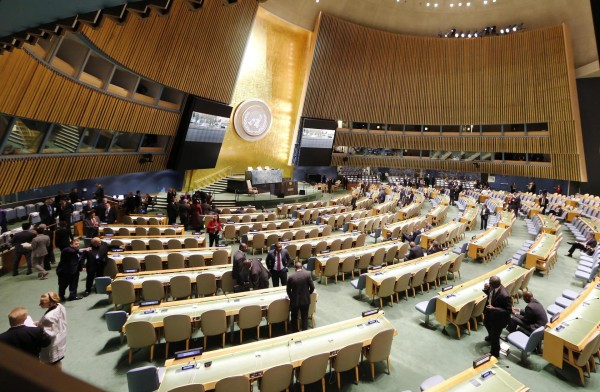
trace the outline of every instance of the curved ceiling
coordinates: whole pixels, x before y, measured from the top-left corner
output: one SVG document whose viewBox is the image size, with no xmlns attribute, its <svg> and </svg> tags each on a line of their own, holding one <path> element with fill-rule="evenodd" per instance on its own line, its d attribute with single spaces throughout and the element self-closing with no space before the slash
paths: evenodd
<svg viewBox="0 0 600 392">
<path fill-rule="evenodd" d="M 597 70 L 598 55 L 591 11 L 590 0 L 495 0 L 487 0 L 487 4 L 482 0 L 320 0 L 269 0 L 261 5 L 267 10 L 283 19 L 309 30 L 313 30 L 318 13 L 322 11 L 359 24 L 393 32 L 416 35 L 437 36 L 438 32 L 444 32 L 456 27 L 460 31 L 476 31 L 488 26 L 496 25 L 498 30 L 503 27 L 523 22 L 526 29 L 532 29 L 565 23 L 571 32 L 576 68 L 595 64 Z"/>
</svg>

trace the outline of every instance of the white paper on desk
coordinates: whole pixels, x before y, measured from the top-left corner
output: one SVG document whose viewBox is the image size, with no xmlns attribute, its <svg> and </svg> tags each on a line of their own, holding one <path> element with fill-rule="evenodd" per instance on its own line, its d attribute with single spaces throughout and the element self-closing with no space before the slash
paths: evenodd
<svg viewBox="0 0 600 392">
<path fill-rule="evenodd" d="M 24 323 L 25 326 L 32 327 L 36 327 L 36 325 L 34 321 L 32 319 L 30 315 L 28 315 Z"/>
</svg>

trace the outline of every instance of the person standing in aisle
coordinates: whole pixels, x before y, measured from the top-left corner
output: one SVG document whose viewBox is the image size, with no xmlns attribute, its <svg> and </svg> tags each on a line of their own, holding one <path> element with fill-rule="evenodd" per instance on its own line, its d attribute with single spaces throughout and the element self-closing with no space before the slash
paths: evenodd
<svg viewBox="0 0 600 392">
<path fill-rule="evenodd" d="M 51 343 L 46 347 L 42 348 L 39 357 L 41 362 L 55 366 L 59 369 L 62 369 L 62 361 L 65 355 L 66 350 L 67 330 L 67 320 L 65 307 L 59 303 L 60 298 L 58 294 L 54 292 L 49 292 L 41 295 L 40 300 L 40 307 L 47 310 L 42 317 L 36 324 L 43 328 L 44 332 L 51 337 Z"/>
<path fill-rule="evenodd" d="M 287 250 L 283 249 L 281 243 L 278 242 L 273 250 L 269 251 L 266 260 L 266 264 L 268 269 L 271 274 L 272 279 L 273 287 L 277 287 L 281 284 L 284 287 L 287 283 L 287 275 L 288 269 L 287 267 L 291 260 L 291 258 Z"/>
<path fill-rule="evenodd" d="M 219 240 L 219 234 L 222 229 L 219 219 L 218 214 L 211 219 L 211 220 L 206 227 L 206 230 L 209 235 L 209 247 L 218 246 Z"/>
<path fill-rule="evenodd" d="M 484 230 L 487 228 L 488 220 L 490 212 L 486 204 L 484 204 L 480 214 L 481 223 L 480 226 L 480 230 Z"/>
<path fill-rule="evenodd" d="M 308 313 L 310 305 L 310 297 L 314 290 L 314 284 L 310 273 L 302 270 L 302 264 L 299 262 L 295 262 L 295 273 L 291 275 L 287 282 L 286 292 L 290 300 L 291 318 L 291 325 L 292 331 L 297 331 L 298 312 L 300 312 L 301 322 L 301 330 L 308 330 Z"/>
</svg>

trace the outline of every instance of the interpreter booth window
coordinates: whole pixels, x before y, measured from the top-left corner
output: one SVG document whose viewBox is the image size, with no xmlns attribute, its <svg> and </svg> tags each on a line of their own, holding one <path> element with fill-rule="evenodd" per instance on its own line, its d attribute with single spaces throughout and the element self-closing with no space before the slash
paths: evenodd
<svg viewBox="0 0 600 392">
<path fill-rule="evenodd" d="M 13 124 L 7 139 L 3 148 L 3 153 L 8 155 L 17 154 L 33 154 L 38 153 L 41 142 L 42 143 L 45 133 L 49 126 L 49 123 L 42 122 L 18 118 L 13 123 Z"/>
<path fill-rule="evenodd" d="M 145 153 L 155 152 L 157 153 L 164 152 L 167 146 L 168 140 L 169 142 L 169 137 L 167 136 L 151 134 L 145 134 L 141 143 L 140 152 L 147 152 Z"/>
<path fill-rule="evenodd" d="M 133 133 L 117 132 L 112 143 L 111 152 L 136 152 L 140 144 L 142 134 Z"/>
<path fill-rule="evenodd" d="M 54 124 L 50 130 L 50 134 L 43 148 L 43 153 L 46 154 L 72 153 L 77 151 L 81 137 L 83 133 L 83 128 L 68 125 L 58 124 Z"/>
<path fill-rule="evenodd" d="M 108 130 L 103 130 L 88 128 L 84 129 L 80 147 L 78 152 L 91 152 L 89 153 L 98 152 L 105 152 L 107 151 L 111 141 L 113 132 Z"/>
</svg>

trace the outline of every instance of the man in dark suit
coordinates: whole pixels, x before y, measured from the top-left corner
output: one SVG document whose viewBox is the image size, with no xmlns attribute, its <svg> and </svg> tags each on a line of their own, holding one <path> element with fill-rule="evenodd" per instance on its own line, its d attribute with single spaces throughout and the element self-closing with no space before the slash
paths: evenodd
<svg viewBox="0 0 600 392">
<path fill-rule="evenodd" d="M 295 266 L 295 273 L 291 275 L 287 283 L 286 291 L 290 300 L 291 318 L 291 323 L 292 331 L 296 331 L 297 329 L 298 312 L 300 312 L 301 322 L 301 330 L 308 330 L 308 314 L 310 303 L 310 296 L 314 291 L 314 284 L 310 273 L 302 270 L 302 263 L 296 261 Z"/>
<path fill-rule="evenodd" d="M 285 286 L 287 283 L 287 274 L 288 270 L 287 265 L 291 262 L 291 258 L 287 250 L 283 249 L 281 243 L 278 242 L 273 250 L 268 253 L 266 260 L 266 264 L 268 269 L 271 274 L 272 279 L 273 287 L 278 287 L 280 284 Z"/>
<path fill-rule="evenodd" d="M 79 251 L 80 242 L 78 238 L 71 241 L 70 246 L 64 249 L 61 253 L 60 261 L 57 267 L 56 272 L 58 277 L 59 293 L 61 300 L 65 300 L 65 294 L 67 287 L 69 287 L 70 293 L 68 300 L 80 300 L 82 297 L 77 296 L 77 290 L 79 278 L 79 274 L 83 266 L 84 259 Z"/>
<path fill-rule="evenodd" d="M 52 199 L 47 199 L 44 205 L 40 207 L 39 212 L 39 216 L 41 220 L 41 224 L 42 222 L 48 226 L 55 224 L 55 220 L 56 214 L 53 207 L 53 203 Z"/>
<path fill-rule="evenodd" d="M 597 244 L 594 233 L 591 231 L 587 233 L 587 238 L 585 242 L 571 242 L 568 244 L 572 245 L 568 252 L 567 256 L 572 257 L 573 252 L 578 249 L 587 254 L 592 255 L 594 251 Z"/>
<path fill-rule="evenodd" d="M 86 264 L 86 288 L 84 293 L 84 297 L 88 296 L 91 292 L 95 278 L 104 276 L 104 269 L 106 265 L 108 257 L 108 245 L 102 241 L 98 236 L 91 239 L 91 245 L 85 253 L 84 251 L 84 256 Z"/>
<path fill-rule="evenodd" d="M 21 244 L 27 243 L 31 244 L 31 241 L 35 238 L 36 234 L 33 234 L 30 230 L 30 223 L 22 223 L 22 231 L 15 234 L 13 237 L 11 242 L 14 247 L 15 245 L 15 256 L 13 262 L 13 276 L 18 275 L 18 270 L 20 261 L 22 256 L 25 256 L 26 260 L 27 268 L 27 273 L 28 275 L 32 273 L 31 252 L 31 247 L 27 248 Z"/>
<path fill-rule="evenodd" d="M 35 357 L 39 357 L 40 352 L 43 347 L 47 347 L 51 342 L 51 337 L 40 327 L 27 326 L 25 323 L 28 317 L 28 313 L 27 309 L 21 307 L 17 307 L 10 312 L 9 317 L 10 328 L 5 332 L 0 335 L 0 341 L 29 354 Z"/>
<path fill-rule="evenodd" d="M 488 222 L 488 217 L 489 219 L 490 212 L 487 205 L 485 204 L 484 203 L 481 211 L 480 214 L 481 221 L 480 230 L 486 230 Z"/>
<path fill-rule="evenodd" d="M 104 205 L 105 209 L 104 211 L 105 219 L 104 221 L 108 223 L 108 224 L 112 224 L 116 223 L 116 209 L 111 207 L 110 203 L 105 203 Z"/>
<path fill-rule="evenodd" d="M 238 250 L 234 253 L 232 263 L 232 277 L 236 284 L 241 285 L 244 283 L 240 275 L 243 265 L 243 263 L 246 259 L 247 243 L 241 243 Z"/>
<path fill-rule="evenodd" d="M 490 342 L 491 346 L 490 354 L 499 359 L 500 351 L 500 335 L 502 331 L 508 324 L 510 320 L 512 311 L 512 301 L 510 295 L 502 285 L 499 276 L 491 276 L 489 283 L 485 283 L 483 291 L 487 294 L 487 304 L 484 310 L 484 324 L 488 332 L 488 336 L 484 339 Z"/>
<path fill-rule="evenodd" d="M 508 332 L 515 332 L 519 326 L 525 334 L 529 334 L 539 327 L 547 324 L 548 322 L 547 314 L 542 304 L 534 298 L 532 293 L 529 291 L 523 291 L 523 298 L 527 305 L 524 309 L 513 308 L 513 314 L 507 328 Z"/>
<path fill-rule="evenodd" d="M 404 259 L 408 260 L 406 261 L 416 259 L 424 256 L 424 252 L 421 246 L 414 243 L 415 242 L 410 242 L 410 249 L 408 254 L 406 258 Z"/>
<path fill-rule="evenodd" d="M 0 205 L 0 234 L 4 233 L 4 232 L 8 231 L 7 227 L 7 223 L 6 212 Z"/>
<path fill-rule="evenodd" d="M 243 286 L 246 290 L 250 288 L 254 290 L 265 289 L 269 287 L 269 273 L 263 264 L 262 265 L 261 259 L 245 259 L 243 262 L 242 270 L 240 273 L 242 279 L 246 279 Z"/>
<path fill-rule="evenodd" d="M 431 247 L 427 250 L 427 254 L 429 255 L 437 253 L 443 251 L 442 247 L 440 245 L 437 241 L 434 240 L 432 243 Z"/>
</svg>

